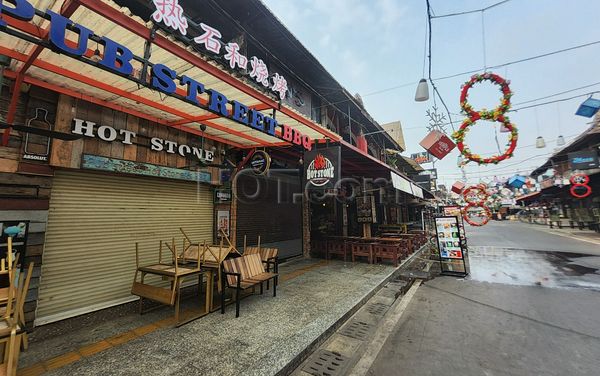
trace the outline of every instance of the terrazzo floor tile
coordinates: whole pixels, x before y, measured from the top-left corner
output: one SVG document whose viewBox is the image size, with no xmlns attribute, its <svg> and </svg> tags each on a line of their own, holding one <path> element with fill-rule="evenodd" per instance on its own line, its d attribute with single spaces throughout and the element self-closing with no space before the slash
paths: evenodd
<svg viewBox="0 0 600 376">
<path fill-rule="evenodd" d="M 228 306 L 224 316 L 217 312 L 178 328 L 166 327 L 149 330 L 143 335 L 50 372 L 49 375 L 81 375 L 85 376 L 126 375 L 184 375 L 189 374 L 218 375 L 272 375 L 284 367 L 360 302 L 396 270 L 393 266 L 344 263 L 340 261 L 331 261 L 318 267 L 308 269 L 302 274 L 278 286 L 277 297 L 273 297 L 271 291 L 265 291 L 263 295 L 254 295 L 242 300 L 240 317 L 235 319 L 235 306 Z M 315 260 L 301 260 L 292 267 L 287 265 L 287 272 L 316 265 Z M 148 325 L 148 320 L 143 320 L 139 326 Z M 127 324 L 124 329 L 132 330 Z"/>
</svg>

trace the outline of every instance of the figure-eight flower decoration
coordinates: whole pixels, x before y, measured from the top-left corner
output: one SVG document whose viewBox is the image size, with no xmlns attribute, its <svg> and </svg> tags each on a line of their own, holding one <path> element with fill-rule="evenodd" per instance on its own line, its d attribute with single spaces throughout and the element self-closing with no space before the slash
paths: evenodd
<svg viewBox="0 0 600 376">
<path fill-rule="evenodd" d="M 484 185 L 480 183 L 480 185 L 471 186 L 463 190 L 462 195 L 467 204 L 462 210 L 463 219 L 472 226 L 482 226 L 488 223 L 492 215 L 491 211 L 485 203 L 489 196 Z M 479 222 L 475 221 L 471 218 L 469 208 L 481 208 L 484 213 L 483 219 Z"/>
<path fill-rule="evenodd" d="M 458 148 L 466 160 L 464 163 L 471 161 L 481 164 L 496 164 L 503 160 L 512 157 L 517 144 L 518 134 L 516 126 L 511 123 L 506 113 L 511 108 L 511 102 L 512 92 L 509 86 L 509 82 L 498 75 L 491 73 L 485 73 L 472 76 L 470 80 L 463 85 L 460 98 L 460 105 L 462 110 L 467 116 L 457 131 L 453 133 L 452 137 L 456 142 Z M 503 154 L 496 155 L 484 158 L 472 152 L 464 140 L 470 126 L 474 125 L 479 120 L 488 120 L 502 123 L 505 128 L 510 132 L 508 139 L 507 147 Z M 483 109 L 476 112 L 467 100 L 469 91 L 475 84 L 487 81 L 499 86 L 503 96 L 498 107 L 492 110 Z"/>
</svg>

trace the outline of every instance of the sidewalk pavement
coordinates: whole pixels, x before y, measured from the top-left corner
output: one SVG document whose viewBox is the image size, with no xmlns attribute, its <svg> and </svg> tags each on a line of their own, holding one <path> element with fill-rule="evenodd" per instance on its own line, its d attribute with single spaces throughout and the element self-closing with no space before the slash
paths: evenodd
<svg viewBox="0 0 600 376">
<path fill-rule="evenodd" d="M 377 265 L 313 259 L 302 259 L 283 264 L 280 268 L 281 280 L 275 299 L 269 290 L 263 295 L 253 295 L 242 300 L 240 317 L 235 319 L 235 308 L 229 305 L 225 315 L 216 312 L 178 328 L 173 328 L 172 309 L 162 308 L 141 316 L 137 312 L 137 303 L 129 304 L 38 328 L 30 337 L 30 349 L 21 355 L 19 375 L 30 376 L 47 372 L 52 375 L 198 375 L 273 375 L 285 367 L 293 367 L 307 354 L 361 306 L 397 269 L 390 265 Z"/>
</svg>

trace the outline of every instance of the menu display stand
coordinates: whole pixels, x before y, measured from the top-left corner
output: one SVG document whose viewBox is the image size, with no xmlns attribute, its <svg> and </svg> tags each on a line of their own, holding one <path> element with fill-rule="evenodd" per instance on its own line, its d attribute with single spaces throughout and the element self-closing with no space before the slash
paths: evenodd
<svg viewBox="0 0 600 376">
<path fill-rule="evenodd" d="M 466 248 L 464 244 L 460 226 L 459 217 L 455 216 L 441 216 L 435 218 L 436 237 L 439 251 L 441 272 L 444 275 L 451 275 L 464 277 L 468 274 L 465 259 L 465 252 Z"/>
</svg>

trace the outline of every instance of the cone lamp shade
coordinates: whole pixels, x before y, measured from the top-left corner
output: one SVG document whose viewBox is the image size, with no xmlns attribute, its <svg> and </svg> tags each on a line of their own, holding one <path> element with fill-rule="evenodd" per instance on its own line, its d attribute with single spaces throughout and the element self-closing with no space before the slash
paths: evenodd
<svg viewBox="0 0 600 376">
<path fill-rule="evenodd" d="M 546 145 L 543 137 L 542 136 L 538 136 L 536 139 L 536 148 L 544 148 Z"/>
<path fill-rule="evenodd" d="M 556 145 L 558 146 L 562 146 L 565 145 L 565 141 L 563 136 L 561 135 L 559 135 L 556 141 Z"/>
<path fill-rule="evenodd" d="M 420 102 L 427 101 L 429 98 L 429 92 L 428 85 L 426 79 L 425 80 L 424 78 L 419 81 L 415 96 L 415 101 Z"/>
</svg>

